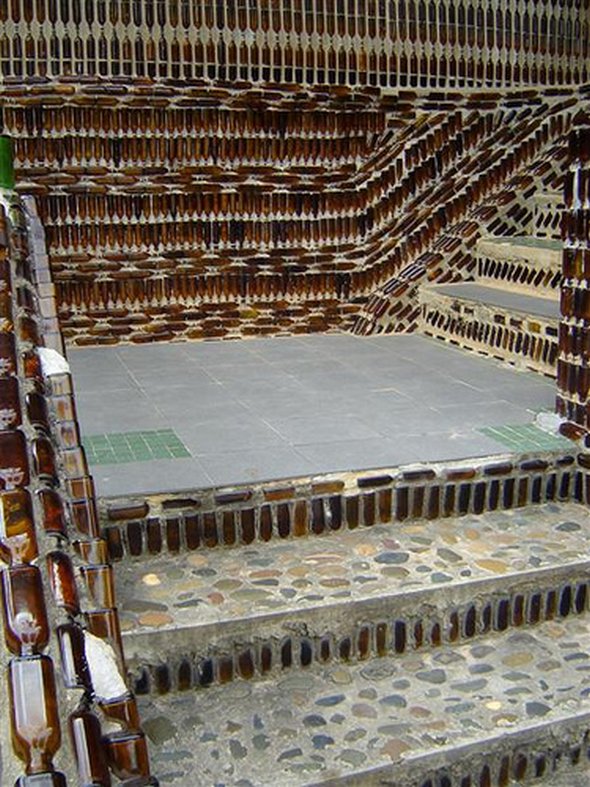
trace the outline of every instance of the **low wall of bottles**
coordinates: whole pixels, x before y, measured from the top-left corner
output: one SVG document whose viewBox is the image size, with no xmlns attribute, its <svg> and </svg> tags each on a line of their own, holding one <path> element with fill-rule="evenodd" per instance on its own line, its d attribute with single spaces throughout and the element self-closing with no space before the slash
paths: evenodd
<svg viewBox="0 0 590 787">
<path fill-rule="evenodd" d="M 0 6 L 0 76 L 7 80 L 70 75 L 76 79 L 86 76 L 165 79 L 209 79 L 403 87 L 504 86 L 519 84 L 578 84 L 588 79 L 589 37 L 588 0 L 547 0 L 533 3 L 523 0 L 297 0 L 222 1 L 200 0 L 118 0 L 90 2 L 79 0 L 10 0 Z"/>
</svg>

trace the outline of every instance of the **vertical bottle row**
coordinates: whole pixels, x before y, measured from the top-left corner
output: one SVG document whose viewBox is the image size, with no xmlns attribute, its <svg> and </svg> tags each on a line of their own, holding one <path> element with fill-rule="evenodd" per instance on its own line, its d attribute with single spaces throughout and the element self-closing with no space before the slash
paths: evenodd
<svg viewBox="0 0 590 787">
<path fill-rule="evenodd" d="M 282 0 L 246 7 L 238 0 L 216 5 L 205 0 L 179 4 L 139 0 L 133 3 L 47 3 L 41 1 L 4 3 L 0 16 L 0 75 L 19 78 L 68 75 L 168 79 L 200 79 L 287 82 L 299 84 L 363 85 L 388 87 L 502 86 L 521 83 L 545 84 L 582 83 L 588 79 L 588 29 L 585 4 L 563 2 L 541 3 L 513 0 L 491 6 L 483 0 L 405 0 L 396 4 L 363 0 L 314 3 Z"/>
<path fill-rule="evenodd" d="M 68 716 L 66 725 L 78 770 L 78 783 L 108 786 L 116 779 L 133 781 L 138 787 L 158 784 L 150 773 L 146 740 L 141 728 L 135 700 L 124 683 L 125 667 L 115 596 L 112 568 L 109 562 L 105 541 L 101 538 L 94 488 L 80 439 L 70 374 L 53 374 L 46 380 L 47 404 L 52 416 L 50 433 L 60 460 L 60 493 L 54 483 L 44 485 L 37 490 L 37 504 L 46 537 L 55 543 L 45 555 L 45 567 L 56 621 L 63 684 L 79 696 L 78 708 Z M 111 673 L 107 689 L 96 673 L 97 658 L 101 664 L 110 663 Z M 44 234 L 37 214 L 30 209 L 29 218 L 37 239 Z M 96 707 L 109 721 L 109 733 L 103 734 Z M 49 270 L 45 261 L 35 272 L 42 279 L 48 278 Z M 82 609 L 78 581 L 85 585 L 86 606 Z M 97 653 L 97 640 L 102 640 L 112 657 L 106 660 L 104 648 Z M 37 638 L 43 635 L 41 626 Z"/>
<path fill-rule="evenodd" d="M 38 481 L 38 470 L 53 476 L 52 453 L 47 441 L 43 382 L 37 362 L 36 347 L 39 339 L 35 311 L 35 297 L 29 261 L 24 215 L 16 196 L 6 189 L 0 209 L 0 554 L 5 565 L 0 574 L 0 588 L 4 643 L 10 655 L 7 669 L 8 711 L 13 752 L 20 761 L 24 772 L 18 783 L 24 787 L 42 779 L 44 784 L 65 787 L 65 776 L 55 769 L 54 759 L 61 745 L 62 729 L 56 690 L 56 679 L 53 661 L 45 652 L 51 637 L 47 608 L 48 593 L 45 588 L 39 562 L 43 539 L 36 529 L 34 491 Z"/>
<path fill-rule="evenodd" d="M 563 270 L 564 280 L 561 298 L 561 320 L 559 336 L 558 384 L 557 411 L 570 422 L 564 426 L 565 432 L 577 436 L 576 427 L 587 434 L 590 430 L 590 302 L 588 285 L 590 268 L 590 116 L 580 111 L 574 120 L 574 127 L 570 133 L 569 158 L 570 163 L 565 182 L 565 207 L 562 226 L 562 234 L 564 243 L 563 260 Z"/>
</svg>

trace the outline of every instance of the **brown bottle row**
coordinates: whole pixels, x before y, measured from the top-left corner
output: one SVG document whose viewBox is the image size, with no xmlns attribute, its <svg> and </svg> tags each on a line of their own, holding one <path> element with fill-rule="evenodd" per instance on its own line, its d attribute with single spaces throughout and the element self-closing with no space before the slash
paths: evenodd
<svg viewBox="0 0 590 787">
<path fill-rule="evenodd" d="M 427 57 L 421 44 L 417 42 L 415 52 L 388 55 L 373 48 L 357 51 L 278 48 L 243 44 L 202 43 L 155 41 L 98 38 L 80 39 L 58 38 L 33 40 L 30 36 L 23 41 L 17 33 L 9 37 L 0 37 L 0 71 L 4 77 L 59 76 L 81 74 L 106 78 L 123 76 L 156 78 L 267 81 L 313 84 L 419 87 L 456 85 L 553 84 L 579 84 L 587 79 L 588 69 L 583 57 L 577 56 L 576 42 L 558 42 L 555 53 L 535 54 L 518 46 L 507 49 L 491 49 L 486 60 L 467 44 L 460 56 L 451 44 L 441 57 Z M 373 39 L 377 48 L 381 43 L 379 39 Z M 537 63 L 538 57 L 544 57 L 544 62 Z M 517 53 L 515 63 L 511 55 Z"/>
<path fill-rule="evenodd" d="M 60 299 L 65 308 L 71 307 L 80 310 L 110 309 L 128 304 L 134 306 L 156 303 L 163 304 L 170 301 L 194 300 L 199 303 L 208 303 L 226 300 L 231 302 L 241 298 L 249 298 L 260 301 L 290 298 L 297 300 L 321 299 L 366 292 L 374 286 L 377 276 L 371 271 L 355 271 L 350 273 L 293 273 L 269 274 L 262 276 L 247 272 L 200 276 L 175 274 L 165 278 L 122 279 L 97 282 L 93 280 L 57 283 Z M 181 312 L 178 305 L 174 311 Z"/>
<path fill-rule="evenodd" d="M 66 105 L 55 107 L 50 105 L 6 106 L 4 110 L 4 127 L 17 138 L 26 134 L 35 135 L 37 142 L 41 142 L 38 136 L 44 133 L 52 140 L 61 135 L 116 135 L 189 136 L 213 134 L 225 137 L 301 137 L 312 136 L 347 137 L 380 132 L 384 129 L 385 116 L 382 112 L 360 108 L 354 112 L 347 112 L 316 109 L 306 106 L 306 112 L 282 109 L 249 108 L 199 107 L 199 95 L 192 100 L 196 106 L 174 107 L 174 96 L 169 107 L 115 107 Z M 258 94 L 251 99 L 258 105 L 263 95 Z M 202 99 L 208 100 L 208 91 L 203 90 Z"/>
<path fill-rule="evenodd" d="M 318 163 L 331 167 L 339 163 L 353 161 L 358 157 L 364 157 L 370 149 L 368 142 L 360 137 L 312 138 L 266 138 L 248 137 L 238 138 L 209 136 L 201 137 L 123 137 L 119 139 L 86 136 L 72 137 L 53 139 L 17 138 L 15 154 L 17 167 L 24 162 L 47 164 L 71 164 L 82 165 L 104 161 L 112 162 L 114 168 L 176 163 L 193 164 L 206 162 L 225 164 L 236 162 L 247 164 L 258 162 L 270 165 L 290 165 Z"/>
<path fill-rule="evenodd" d="M 237 220 L 225 221 L 202 220 L 180 224 L 171 223 L 66 225 L 47 227 L 47 236 L 52 248 L 58 253 L 62 250 L 115 249 L 171 249 L 197 247 L 205 249 L 228 245 L 238 247 L 249 243 L 253 248 L 297 246 L 307 242 L 329 244 L 339 240 L 361 235 L 373 225 L 369 216 L 352 217 L 342 216 L 334 219 L 320 219 L 313 222 L 308 219 L 283 221 L 255 219 L 249 222 Z"/>
<path fill-rule="evenodd" d="M 556 36 L 570 40 L 572 30 L 558 25 L 558 21 L 567 19 L 567 4 L 554 3 L 548 8 L 543 5 L 535 12 L 525 3 L 514 2 L 509 8 L 494 10 L 475 0 L 459 6 L 413 0 L 392 5 L 387 19 L 384 6 L 361 0 L 357 3 L 320 0 L 313 4 L 275 2 L 247 7 L 234 0 L 225 3 L 179 4 L 174 2 L 164 5 L 149 0 L 131 6 L 112 4 L 73 4 L 71 10 L 68 4 L 50 0 L 47 10 L 39 0 L 36 4 L 28 3 L 22 17 L 24 22 L 72 23 L 78 27 L 82 22 L 102 28 L 107 21 L 127 27 L 131 36 L 137 27 L 148 28 L 156 38 L 163 36 L 165 27 L 171 27 L 182 38 L 190 28 L 211 28 L 222 30 L 291 32 L 308 34 L 390 38 L 466 43 L 501 47 L 514 45 L 514 40 L 525 40 L 527 46 L 536 48 L 547 38 L 553 45 Z M 12 3 L 0 17 L 0 21 L 9 19 L 17 23 L 21 20 L 20 6 Z"/>
</svg>

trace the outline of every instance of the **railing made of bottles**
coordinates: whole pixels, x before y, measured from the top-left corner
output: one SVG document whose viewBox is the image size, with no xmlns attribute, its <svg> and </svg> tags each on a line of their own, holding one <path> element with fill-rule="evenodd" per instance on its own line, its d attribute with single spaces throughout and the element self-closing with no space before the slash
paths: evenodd
<svg viewBox="0 0 590 787">
<path fill-rule="evenodd" d="M 141 77 L 183 79 L 210 79 L 387 86 L 509 85 L 527 83 L 550 84 L 586 82 L 589 71 L 589 0 L 358 0 L 190 0 L 95 0 L 6 0 L 0 4 L 0 79 L 63 76 Z"/>
</svg>

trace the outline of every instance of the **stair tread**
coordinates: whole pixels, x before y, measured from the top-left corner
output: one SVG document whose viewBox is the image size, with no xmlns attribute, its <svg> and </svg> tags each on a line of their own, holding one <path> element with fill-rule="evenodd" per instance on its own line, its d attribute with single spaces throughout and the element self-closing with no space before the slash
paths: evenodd
<svg viewBox="0 0 590 787">
<path fill-rule="evenodd" d="M 560 311 L 559 300 L 546 297 L 539 297 L 528 294 L 475 282 L 463 282 L 459 283 L 429 286 L 429 289 L 446 296 L 468 300 L 505 309 L 511 312 L 515 311 L 523 314 L 557 320 L 560 318 Z"/>
<path fill-rule="evenodd" d="M 524 508 L 429 521 L 379 525 L 306 538 L 281 540 L 239 547 L 172 554 L 117 565 L 118 596 L 123 633 L 130 656 L 135 650 L 141 658 L 142 647 L 162 647 L 185 628 L 218 630 L 220 625 L 247 621 L 251 626 L 282 618 L 310 620 L 312 613 L 322 615 L 346 614 L 351 605 L 378 604 L 397 597 L 400 604 L 420 593 L 435 605 L 437 596 L 453 591 L 469 600 L 477 588 L 528 581 L 542 572 L 563 571 L 566 575 L 573 566 L 585 567 L 590 545 L 590 513 L 577 503 L 550 503 Z"/>
<path fill-rule="evenodd" d="M 395 784 L 420 784 L 420 774 L 433 767 L 444 768 L 456 761 L 464 769 L 497 746 L 502 754 L 534 739 L 565 740 L 567 730 L 580 731 L 580 740 L 590 721 L 590 620 L 587 616 L 547 622 L 525 631 L 512 630 L 487 639 L 358 664 L 309 667 L 306 671 L 282 675 L 271 681 L 239 682 L 198 692 L 188 692 L 140 700 L 143 724 L 149 738 L 153 768 L 164 784 L 181 785 L 191 784 L 206 785 L 291 785 L 329 782 L 364 773 L 362 784 L 378 784 L 380 776 L 395 779 Z M 556 773 L 544 783 L 556 785 Z"/>
<path fill-rule="evenodd" d="M 559 239 L 547 237 L 525 236 L 492 236 L 480 238 L 476 246 L 478 254 L 499 259 L 522 259 L 534 264 L 539 264 L 552 267 L 561 268 L 561 255 L 564 243 Z"/>
</svg>

